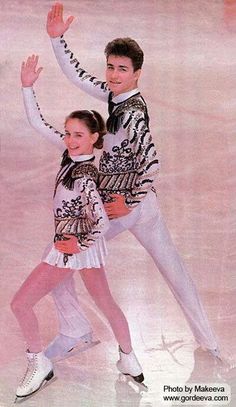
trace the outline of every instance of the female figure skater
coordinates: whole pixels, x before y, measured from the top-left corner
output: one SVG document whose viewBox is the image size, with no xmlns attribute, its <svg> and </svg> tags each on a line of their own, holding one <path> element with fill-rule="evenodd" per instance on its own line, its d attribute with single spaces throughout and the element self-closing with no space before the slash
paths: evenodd
<svg viewBox="0 0 236 407">
<path fill-rule="evenodd" d="M 141 367 L 132 349 L 131 340 L 127 321 L 123 313 L 114 300 L 109 289 L 103 265 L 106 252 L 105 241 L 103 236 L 108 227 L 109 223 L 96 187 L 98 172 L 93 163 L 94 159 L 93 148 L 102 148 L 104 135 L 106 131 L 103 119 L 96 111 L 81 110 L 73 112 L 65 119 L 65 135 L 61 134 L 62 138 L 58 138 L 58 133 L 52 126 L 48 126 L 40 113 L 32 86 L 37 79 L 42 69 L 37 67 L 38 57 L 33 55 L 23 62 L 21 70 L 21 77 L 24 101 L 27 115 L 31 124 L 31 112 L 38 115 L 38 123 L 34 125 L 41 133 L 64 150 L 61 166 L 56 179 L 54 195 L 54 208 L 55 230 L 54 242 L 47 249 L 40 264 L 33 270 L 15 295 L 11 304 L 12 309 L 20 325 L 28 347 L 27 353 L 28 367 L 26 374 L 16 391 L 16 397 L 25 397 L 37 391 L 45 381 L 49 381 L 53 376 L 53 367 L 51 361 L 46 356 L 42 349 L 37 318 L 33 310 L 34 305 L 60 283 L 70 276 L 75 269 L 79 271 L 86 288 L 99 308 L 108 320 L 119 345 L 120 359 L 117 363 L 117 367 L 122 373 L 131 375 L 136 381 L 140 382 L 144 380 Z"/>
</svg>

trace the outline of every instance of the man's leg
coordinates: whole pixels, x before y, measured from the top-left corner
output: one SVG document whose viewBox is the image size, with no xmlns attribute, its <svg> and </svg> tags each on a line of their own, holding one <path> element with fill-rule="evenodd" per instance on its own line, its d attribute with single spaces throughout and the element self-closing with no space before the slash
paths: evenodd
<svg viewBox="0 0 236 407">
<path fill-rule="evenodd" d="M 59 322 L 59 333 L 48 346 L 45 352 L 46 356 L 51 359 L 58 357 L 64 357 L 66 353 L 79 344 L 84 348 L 84 346 L 89 346 L 92 342 L 92 328 L 89 322 L 85 316 L 80 306 L 75 288 L 73 273 L 69 274 L 64 281 L 53 289 L 51 293 L 55 303 Z"/>
<path fill-rule="evenodd" d="M 51 293 L 55 303 L 59 322 L 59 333 L 49 345 L 45 352 L 48 358 L 52 358 L 63 355 L 80 342 L 85 342 L 92 341 L 92 328 L 88 320 L 83 313 L 79 303 L 75 288 L 74 278 L 72 274 L 71 274 L 60 284 L 54 289 L 53 289 Z M 116 235 L 120 233 L 125 229 L 118 220 L 111 221 L 111 226 L 108 231 L 107 239 L 111 239 Z"/>
<path fill-rule="evenodd" d="M 70 275 L 60 284 L 52 291 L 52 295 L 55 303 L 59 320 L 59 330 L 61 334 L 68 336 L 77 338 L 85 335 L 91 332 L 92 330 L 90 323 L 85 316 L 80 306 L 76 292 L 75 288 L 75 284 L 73 275 Z"/>
<path fill-rule="evenodd" d="M 179 256 L 179 255 L 173 243 L 167 228 L 160 212 L 156 198 L 153 192 L 151 199 L 147 199 L 146 204 L 144 204 L 139 221 L 134 226 L 130 228 L 131 232 L 148 252 L 150 254 L 182 309 L 184 313 L 196 340 L 202 346 L 212 350 L 217 348 L 217 344 L 215 336 L 212 331 L 205 311 L 203 307 L 194 284 Z"/>
</svg>

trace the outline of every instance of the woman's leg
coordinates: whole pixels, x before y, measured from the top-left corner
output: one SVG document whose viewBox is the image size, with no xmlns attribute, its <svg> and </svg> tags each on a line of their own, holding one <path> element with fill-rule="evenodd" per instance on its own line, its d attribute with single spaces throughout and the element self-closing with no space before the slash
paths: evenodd
<svg viewBox="0 0 236 407">
<path fill-rule="evenodd" d="M 72 271 L 68 269 L 57 268 L 46 263 L 40 263 L 31 273 L 24 282 L 14 297 L 11 304 L 11 308 L 17 319 L 21 328 L 30 352 L 38 353 L 42 350 L 39 331 L 38 322 L 35 314 L 33 310 L 34 305 L 43 297 L 47 294 Z"/>
<path fill-rule="evenodd" d="M 82 337 L 88 333 L 92 332 L 92 328 L 89 322 L 83 313 L 75 291 L 73 287 L 74 285 L 74 280 L 73 273 L 54 288 L 51 293 L 57 310 L 60 330 L 59 333 L 63 335 L 63 343 L 60 344 L 64 349 L 71 348 L 71 339 L 76 339 L 75 343 Z M 109 240 L 126 229 L 120 222 L 119 219 L 114 219 L 110 221 L 110 227 L 105 236 L 106 240 Z M 57 344 L 58 342 L 58 335 L 55 339 L 56 342 L 53 351 L 58 352 Z M 50 355 L 52 347 L 54 347 L 53 342 L 50 346 Z M 69 337 L 67 346 L 65 337 Z"/>
<path fill-rule="evenodd" d="M 123 313 L 112 297 L 108 284 L 106 277 L 105 272 L 103 268 L 98 269 L 95 268 L 91 269 L 87 269 L 79 270 L 84 283 L 89 293 L 92 297 L 98 307 L 103 313 L 109 322 L 118 343 L 123 352 L 127 353 L 131 352 L 132 348 L 130 334 L 128 324 L 126 319 Z"/>
</svg>

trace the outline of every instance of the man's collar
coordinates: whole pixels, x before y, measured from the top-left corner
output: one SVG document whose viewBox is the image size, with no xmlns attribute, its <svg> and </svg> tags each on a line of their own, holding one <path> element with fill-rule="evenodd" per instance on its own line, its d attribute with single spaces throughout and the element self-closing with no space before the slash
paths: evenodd
<svg viewBox="0 0 236 407">
<path fill-rule="evenodd" d="M 117 103 L 118 103 L 122 102 L 126 100 L 137 93 L 139 93 L 139 89 L 137 88 L 136 88 L 132 90 L 131 91 L 120 94 L 116 96 L 112 97 L 112 102 Z"/>
</svg>

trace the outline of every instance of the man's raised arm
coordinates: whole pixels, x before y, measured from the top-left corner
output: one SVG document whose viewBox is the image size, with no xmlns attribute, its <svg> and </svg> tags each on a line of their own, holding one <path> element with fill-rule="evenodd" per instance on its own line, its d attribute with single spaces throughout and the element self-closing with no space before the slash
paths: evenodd
<svg viewBox="0 0 236 407">
<path fill-rule="evenodd" d="M 60 3 L 55 3 L 49 12 L 47 18 L 47 32 L 50 37 L 55 55 L 60 67 L 69 80 L 72 82 L 82 90 L 95 97 L 106 102 L 108 101 L 109 91 L 108 87 L 105 81 L 100 81 L 94 76 L 89 74 L 85 69 L 81 67 L 80 63 L 76 57 L 74 57 L 74 53 L 70 50 L 63 36 L 70 26 L 74 18 L 73 16 L 68 17 L 64 23 L 63 12 L 63 5 Z"/>
</svg>

